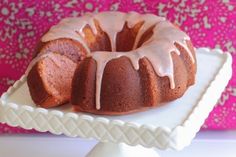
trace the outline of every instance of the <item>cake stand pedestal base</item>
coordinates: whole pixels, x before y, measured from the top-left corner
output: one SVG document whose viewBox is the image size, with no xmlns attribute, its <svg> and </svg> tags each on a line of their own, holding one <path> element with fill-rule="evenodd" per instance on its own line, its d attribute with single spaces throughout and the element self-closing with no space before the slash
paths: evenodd
<svg viewBox="0 0 236 157">
<path fill-rule="evenodd" d="M 124 144 L 106 143 L 100 142 L 88 153 L 86 157 L 124 157 L 160 157 L 155 149 L 145 148 L 141 146 L 131 146 Z"/>
</svg>

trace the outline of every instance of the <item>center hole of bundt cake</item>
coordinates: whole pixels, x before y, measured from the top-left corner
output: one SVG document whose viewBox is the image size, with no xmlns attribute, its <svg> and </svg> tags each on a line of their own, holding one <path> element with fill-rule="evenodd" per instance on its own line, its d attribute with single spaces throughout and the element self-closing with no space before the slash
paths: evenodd
<svg viewBox="0 0 236 157">
<path fill-rule="evenodd" d="M 113 43 L 115 47 L 115 51 L 118 52 L 128 52 L 139 47 L 152 36 L 152 31 L 154 27 L 155 26 L 153 26 L 148 29 L 143 33 L 138 41 L 135 40 L 137 40 L 136 38 L 140 29 L 144 22 L 140 22 L 135 25 L 131 28 L 129 28 L 127 22 L 126 22 L 123 27 L 121 31 L 117 33 L 115 43 Z M 99 25 L 95 20 L 95 24 L 97 28 L 98 32 L 95 36 L 92 30 L 89 26 L 85 26 L 83 30 L 84 34 L 85 34 L 85 38 L 89 47 L 91 51 L 92 52 L 99 51 L 103 51 L 112 52 L 112 44 L 110 39 L 107 33 L 102 30 Z M 135 48 L 134 46 L 135 42 L 137 42 Z"/>
<path fill-rule="evenodd" d="M 121 32 L 117 33 L 116 40 L 116 51 L 119 52 L 127 52 L 132 50 L 134 46 L 136 37 L 140 28 L 142 24 L 143 23 L 140 23 L 136 24 L 133 28 L 129 28 L 126 22 Z"/>
<path fill-rule="evenodd" d="M 116 43 L 116 51 L 119 52 L 127 52 L 140 47 L 140 46 L 152 36 L 153 32 L 153 30 L 154 26 L 153 26 L 148 29 L 141 35 L 140 39 L 136 39 L 141 27 L 144 23 L 145 22 L 140 22 L 135 25 L 134 27 L 130 28 L 128 27 L 127 22 L 126 22 L 122 30 L 122 31 L 117 34 Z M 135 41 L 137 45 L 134 48 Z"/>
<path fill-rule="evenodd" d="M 127 52 L 138 48 L 153 35 L 153 30 L 154 26 L 152 26 L 143 33 L 139 39 L 136 39 L 141 27 L 144 23 L 145 22 L 138 22 L 134 27 L 130 28 L 128 26 L 126 22 L 122 30 L 122 31 L 117 34 L 116 43 L 116 51 L 119 52 Z M 135 43 L 136 42 L 138 43 Z"/>
</svg>

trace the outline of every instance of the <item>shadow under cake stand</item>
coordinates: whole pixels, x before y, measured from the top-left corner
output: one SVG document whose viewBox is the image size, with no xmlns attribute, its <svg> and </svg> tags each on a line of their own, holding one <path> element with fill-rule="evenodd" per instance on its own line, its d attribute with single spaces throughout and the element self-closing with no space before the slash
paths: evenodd
<svg viewBox="0 0 236 157">
<path fill-rule="evenodd" d="M 216 103 L 232 75 L 232 56 L 228 53 L 223 53 L 220 49 L 211 50 L 204 48 L 198 48 L 197 53 L 198 69 L 196 77 L 196 84 L 187 90 L 183 97 L 174 101 L 166 103 L 161 107 L 138 113 L 121 116 L 101 116 L 83 113 L 74 113 L 71 106 L 67 105 L 51 109 L 45 109 L 35 106 L 29 94 L 28 87 L 26 83 L 26 75 L 19 80 L 2 95 L 0 101 L 0 122 L 13 126 L 19 126 L 26 129 L 34 129 L 41 132 L 49 131 L 54 134 L 64 134 L 71 137 L 91 138 L 100 141 L 89 153 L 86 157 L 129 157 L 133 156 L 138 157 L 157 157 L 158 153 L 154 148 L 165 150 L 169 148 L 179 150 L 190 144 L 206 118 Z"/>
</svg>

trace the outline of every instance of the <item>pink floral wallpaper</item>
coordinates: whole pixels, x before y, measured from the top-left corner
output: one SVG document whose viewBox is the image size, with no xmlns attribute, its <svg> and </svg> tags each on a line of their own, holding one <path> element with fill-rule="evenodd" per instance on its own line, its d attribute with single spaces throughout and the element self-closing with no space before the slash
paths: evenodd
<svg viewBox="0 0 236 157">
<path fill-rule="evenodd" d="M 234 71 L 233 77 L 222 96 L 218 104 L 205 123 L 203 128 L 208 129 L 236 129 L 236 52 L 236 0 L 194 0 L 190 1 L 184 0 L 173 0 L 169 1 L 165 0 L 134 0 L 130 1 L 122 0 L 48 0 L 35 1 L 31 0 L 1 0 L 0 3 L 0 94 L 8 89 L 8 87 L 13 84 L 15 80 L 19 79 L 26 69 L 33 55 L 33 50 L 37 42 L 45 31 L 51 26 L 56 23 L 61 19 L 65 17 L 78 16 L 82 15 L 86 12 L 96 12 L 108 10 L 131 11 L 136 11 L 142 13 L 152 13 L 157 15 L 166 17 L 171 21 L 180 25 L 182 29 L 188 33 L 196 47 L 201 47 L 220 48 L 231 53 L 234 59 L 233 67 Z M 28 132 L 18 128 L 12 128 L 6 125 L 0 125 L 0 133 L 5 133 Z"/>
</svg>

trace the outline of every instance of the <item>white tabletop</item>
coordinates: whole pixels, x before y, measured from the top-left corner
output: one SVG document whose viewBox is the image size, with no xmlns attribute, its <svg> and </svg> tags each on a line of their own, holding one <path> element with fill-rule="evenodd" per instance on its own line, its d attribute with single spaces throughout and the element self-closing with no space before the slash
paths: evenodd
<svg viewBox="0 0 236 157">
<path fill-rule="evenodd" d="M 27 156 L 39 157 L 84 157 L 87 152 L 96 144 L 96 141 L 77 138 L 70 138 L 63 136 L 55 136 L 48 134 L 33 134 L 29 135 L 1 135 L 0 140 L 0 157 L 29 157 Z M 179 152 L 175 151 L 161 151 L 159 152 L 162 157 L 197 157 L 201 156 L 228 157 L 236 157 L 236 131 L 205 131 L 200 133 L 190 146 Z"/>
</svg>

